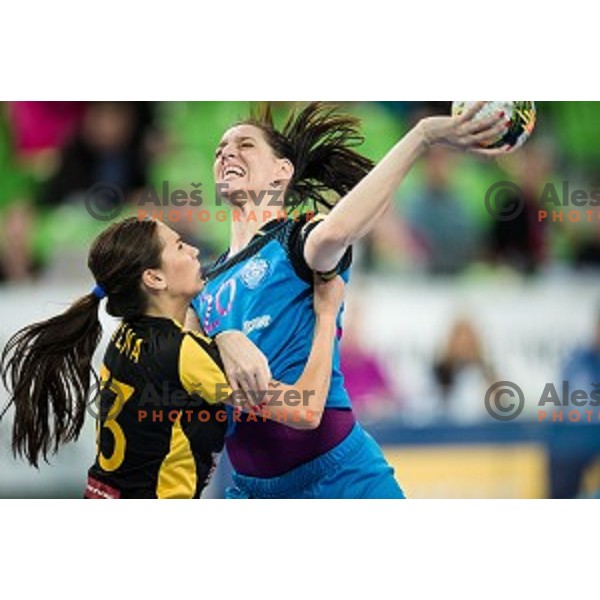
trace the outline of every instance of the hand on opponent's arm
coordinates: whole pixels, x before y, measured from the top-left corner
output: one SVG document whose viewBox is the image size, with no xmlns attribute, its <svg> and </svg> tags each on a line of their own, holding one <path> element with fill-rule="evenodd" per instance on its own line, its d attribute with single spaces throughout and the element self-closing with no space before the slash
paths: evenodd
<svg viewBox="0 0 600 600">
<path fill-rule="evenodd" d="M 246 392 L 249 401 L 253 405 L 253 398 L 265 392 L 272 378 L 267 358 L 257 346 L 245 335 L 241 331 L 231 330 L 218 334 L 215 339 L 223 364 L 226 375 L 233 392 Z"/>
<path fill-rule="evenodd" d="M 314 306 L 316 318 L 312 347 L 305 369 L 299 379 L 292 386 L 276 381 L 271 381 L 261 394 L 235 395 L 228 403 L 238 407 L 241 403 L 247 410 L 252 410 L 262 417 L 276 421 L 297 429 L 315 429 L 320 424 L 329 390 L 331 379 L 334 341 L 336 333 L 336 319 L 344 297 L 344 283 L 339 276 L 328 282 L 324 282 L 316 277 L 314 292 Z M 256 398 L 262 400 L 257 403 Z"/>
</svg>

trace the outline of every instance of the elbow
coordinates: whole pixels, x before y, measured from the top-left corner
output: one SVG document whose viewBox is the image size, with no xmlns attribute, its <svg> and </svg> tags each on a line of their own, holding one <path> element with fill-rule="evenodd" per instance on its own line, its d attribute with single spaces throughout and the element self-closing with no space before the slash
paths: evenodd
<svg viewBox="0 0 600 600">
<path fill-rule="evenodd" d="M 319 411 L 307 409 L 304 413 L 302 421 L 303 423 L 302 429 L 307 430 L 316 430 L 320 425 L 322 420 L 323 414 L 323 410 Z"/>
<path fill-rule="evenodd" d="M 323 412 L 309 409 L 298 411 L 294 411 L 291 415 L 287 415 L 284 422 L 290 427 L 297 430 L 308 431 L 316 430 L 320 425 L 322 420 Z"/>
</svg>

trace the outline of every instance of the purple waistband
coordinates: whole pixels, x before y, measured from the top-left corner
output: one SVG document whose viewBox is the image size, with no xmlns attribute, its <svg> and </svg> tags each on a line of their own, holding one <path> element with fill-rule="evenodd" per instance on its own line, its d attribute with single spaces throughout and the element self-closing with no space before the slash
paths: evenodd
<svg viewBox="0 0 600 600">
<path fill-rule="evenodd" d="M 325 409 L 319 428 L 312 430 L 298 430 L 274 421 L 251 421 L 243 420 L 237 424 L 234 434 L 227 439 L 227 450 L 229 458 L 235 471 L 246 476 L 264 478 L 277 477 L 331 450 L 347 437 L 356 422 L 352 410 L 344 409 Z"/>
</svg>

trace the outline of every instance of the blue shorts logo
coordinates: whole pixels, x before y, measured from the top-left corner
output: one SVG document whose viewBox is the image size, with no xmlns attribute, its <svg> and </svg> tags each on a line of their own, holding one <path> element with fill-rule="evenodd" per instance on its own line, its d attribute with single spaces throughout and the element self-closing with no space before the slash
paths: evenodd
<svg viewBox="0 0 600 600">
<path fill-rule="evenodd" d="M 270 268 L 268 261 L 261 258 L 254 258 L 241 270 L 240 275 L 242 282 L 247 288 L 252 290 L 257 288 L 269 274 Z"/>
</svg>

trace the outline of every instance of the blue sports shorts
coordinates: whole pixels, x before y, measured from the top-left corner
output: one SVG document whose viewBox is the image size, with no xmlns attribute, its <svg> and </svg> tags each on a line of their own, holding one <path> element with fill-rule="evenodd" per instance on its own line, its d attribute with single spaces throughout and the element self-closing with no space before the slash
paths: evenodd
<svg viewBox="0 0 600 600">
<path fill-rule="evenodd" d="M 381 449 L 372 437 L 357 423 L 346 438 L 330 451 L 280 476 L 272 478 L 255 478 L 233 473 L 234 486 L 226 489 L 226 498 L 235 499 L 260 498 L 313 499 L 404 499 L 405 495 L 394 477 L 394 470 L 387 462 Z"/>
</svg>

